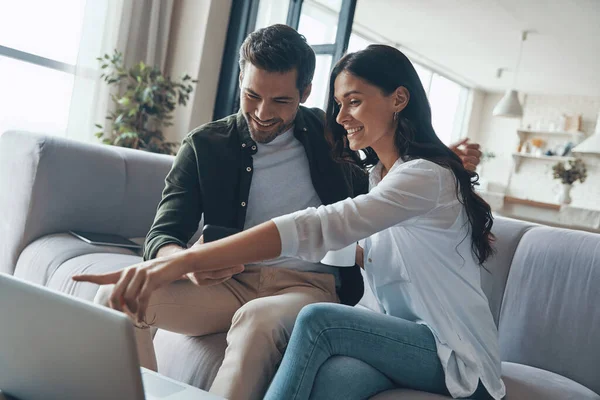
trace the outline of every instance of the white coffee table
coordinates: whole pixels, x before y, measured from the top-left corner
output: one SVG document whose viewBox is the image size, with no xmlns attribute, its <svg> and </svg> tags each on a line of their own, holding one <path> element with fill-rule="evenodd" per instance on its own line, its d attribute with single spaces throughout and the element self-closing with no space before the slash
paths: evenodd
<svg viewBox="0 0 600 400">
<path fill-rule="evenodd" d="M 221 397 L 162 375 L 148 369 L 142 368 L 142 378 L 146 394 L 146 400 L 162 399 L 177 400 L 226 400 Z M 148 396 L 150 392 L 156 396 Z"/>
</svg>

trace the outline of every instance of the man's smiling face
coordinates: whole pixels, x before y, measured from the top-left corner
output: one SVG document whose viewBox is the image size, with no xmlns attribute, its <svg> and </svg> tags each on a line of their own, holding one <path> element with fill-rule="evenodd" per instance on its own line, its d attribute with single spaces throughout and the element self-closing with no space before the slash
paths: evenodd
<svg viewBox="0 0 600 400">
<path fill-rule="evenodd" d="M 258 143 L 265 144 L 270 142 L 278 136 L 286 131 L 293 125 L 300 103 L 305 101 L 310 91 L 310 85 L 301 96 L 296 84 L 297 80 L 297 70 L 293 69 L 286 72 L 270 72 L 256 67 L 251 63 L 246 63 L 244 70 L 240 75 L 240 105 L 244 116 L 247 122 L 251 136 Z"/>
</svg>

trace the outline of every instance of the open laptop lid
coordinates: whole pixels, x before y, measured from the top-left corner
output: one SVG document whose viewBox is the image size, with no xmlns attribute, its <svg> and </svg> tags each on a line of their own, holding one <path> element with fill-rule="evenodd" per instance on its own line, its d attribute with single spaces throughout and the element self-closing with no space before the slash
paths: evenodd
<svg viewBox="0 0 600 400">
<path fill-rule="evenodd" d="M 33 400 L 44 399 L 125 399 L 140 400 L 144 398 L 132 323 L 124 314 L 0 273 L 0 388 L 6 394 L 21 399 Z"/>
</svg>

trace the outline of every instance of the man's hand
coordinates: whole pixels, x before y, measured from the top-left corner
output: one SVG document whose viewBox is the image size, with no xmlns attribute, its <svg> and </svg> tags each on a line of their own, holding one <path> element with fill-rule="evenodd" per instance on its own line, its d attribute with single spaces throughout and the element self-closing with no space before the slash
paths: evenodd
<svg viewBox="0 0 600 400">
<path fill-rule="evenodd" d="M 211 286 L 219 284 L 224 282 L 230 279 L 235 274 L 243 272 L 245 266 L 240 264 L 225 270 L 214 271 L 204 272 L 199 272 L 189 273 L 183 276 L 182 279 L 188 279 L 198 286 Z M 199 236 L 201 237 L 193 244 L 192 248 L 202 245 L 204 243 L 203 236 Z"/>
<path fill-rule="evenodd" d="M 475 171 L 476 167 L 480 162 L 482 154 L 480 150 L 480 145 L 476 143 L 469 143 L 469 138 L 466 138 L 461 141 L 457 143 L 450 145 L 449 148 L 460 157 L 462 161 L 465 168 L 470 171 Z"/>
</svg>

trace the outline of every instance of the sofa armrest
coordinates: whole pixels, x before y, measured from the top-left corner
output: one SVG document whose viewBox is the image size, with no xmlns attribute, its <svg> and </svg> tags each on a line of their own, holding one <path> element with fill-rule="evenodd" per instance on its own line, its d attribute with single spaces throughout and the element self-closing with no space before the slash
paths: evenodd
<svg viewBox="0 0 600 400">
<path fill-rule="evenodd" d="M 88 144 L 57 137 L 21 132 L 6 132 L 0 136 L 0 211 L 3 215 L 0 221 L 0 272 L 12 273 L 19 255 L 25 246 L 41 236 L 71 230 L 79 230 L 118 234 L 127 237 L 144 237 L 151 226 L 164 185 L 164 179 L 172 165 L 174 157 L 97 144 Z"/>
</svg>

